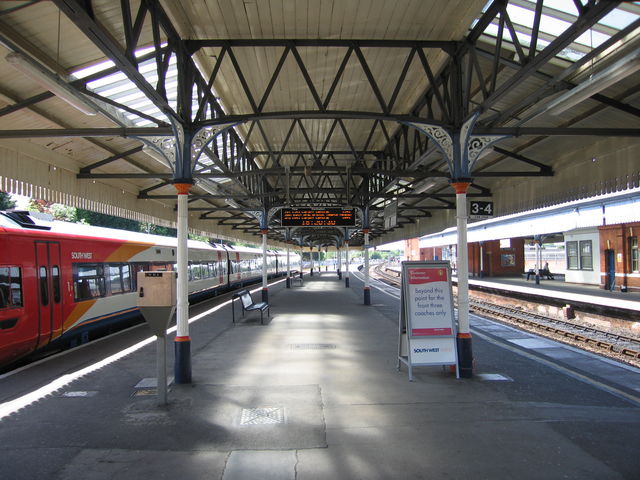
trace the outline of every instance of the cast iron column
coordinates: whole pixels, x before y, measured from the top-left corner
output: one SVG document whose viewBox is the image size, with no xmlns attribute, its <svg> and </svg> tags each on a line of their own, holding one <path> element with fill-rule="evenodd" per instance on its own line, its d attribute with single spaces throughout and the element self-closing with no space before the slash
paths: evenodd
<svg viewBox="0 0 640 480">
<path fill-rule="evenodd" d="M 286 288 L 290 288 L 290 273 L 291 269 L 290 268 L 290 243 L 287 239 L 287 251 L 286 249 L 287 266 L 286 271 L 287 269 L 286 276 Z"/>
<path fill-rule="evenodd" d="M 192 185 L 188 183 L 174 183 L 178 196 L 177 230 L 177 301 L 176 312 L 177 330 L 175 340 L 175 357 L 174 380 L 176 384 L 186 384 L 191 383 L 191 357 L 188 315 L 188 251 L 187 247 L 188 235 L 188 194 Z"/>
<path fill-rule="evenodd" d="M 345 254 L 345 288 L 349 288 L 350 287 L 349 282 L 350 278 L 349 269 L 350 265 L 349 264 L 349 243 L 348 239 L 346 240 L 345 241 L 345 249 L 346 247 Z"/>
<path fill-rule="evenodd" d="M 261 229 L 262 239 L 262 250 L 263 254 L 262 275 L 262 302 L 268 302 L 268 290 L 267 253 L 267 237 L 268 229 Z"/>
<path fill-rule="evenodd" d="M 363 229 L 364 237 L 364 305 L 371 305 L 370 277 L 369 272 L 369 229 Z"/>
<path fill-rule="evenodd" d="M 459 370 L 461 378 L 471 378 L 473 373 L 473 360 L 469 319 L 468 273 L 467 219 L 466 195 L 470 182 L 462 181 L 458 181 L 451 184 L 456 193 L 456 208 L 458 243 L 457 260 L 458 294 L 458 328 L 457 341 L 459 361 Z"/>
</svg>

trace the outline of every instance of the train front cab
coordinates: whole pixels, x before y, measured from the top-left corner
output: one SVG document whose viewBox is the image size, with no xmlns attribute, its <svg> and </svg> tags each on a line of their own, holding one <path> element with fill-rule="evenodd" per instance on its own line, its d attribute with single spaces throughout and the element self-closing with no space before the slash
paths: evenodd
<svg viewBox="0 0 640 480">
<path fill-rule="evenodd" d="M 63 296 L 61 272 L 61 253 L 60 242 L 49 240 L 39 232 L 33 234 L 3 230 L 0 245 L 0 363 L 7 363 L 46 345 L 62 334 Z"/>
</svg>

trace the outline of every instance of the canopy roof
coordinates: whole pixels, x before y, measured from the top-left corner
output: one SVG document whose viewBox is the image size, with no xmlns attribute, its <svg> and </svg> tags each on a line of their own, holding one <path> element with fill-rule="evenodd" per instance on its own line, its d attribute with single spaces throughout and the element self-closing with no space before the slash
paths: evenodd
<svg viewBox="0 0 640 480">
<path fill-rule="evenodd" d="M 171 182 L 194 179 L 190 200 L 190 226 L 218 238 L 255 240 L 261 226 L 268 226 L 273 242 L 286 238 L 276 211 L 282 207 L 358 207 L 360 227 L 370 227 L 375 244 L 439 230 L 454 222 L 455 200 L 449 183 L 454 175 L 433 135 L 415 125 L 457 132 L 466 121 L 478 138 L 498 136 L 501 140 L 485 150 L 471 167 L 469 196 L 495 200 L 497 213 L 510 213 L 622 186 L 637 186 L 640 122 L 638 41 L 640 9 L 638 2 L 599 2 L 583 0 L 509 1 L 445 0 L 203 1 L 12 1 L 0 3 L 0 185 L 3 189 L 130 217 L 166 223 L 174 219 L 175 189 Z M 346 232 L 331 228 L 294 230 L 293 237 L 318 246 L 340 243 Z M 197 146 L 176 163 L 175 142 L 194 135 Z M 385 224 L 384 209 L 398 213 Z M 360 231 L 354 228 L 352 243 L 361 242 Z M 34 69 L 58 85 L 52 88 Z"/>
</svg>

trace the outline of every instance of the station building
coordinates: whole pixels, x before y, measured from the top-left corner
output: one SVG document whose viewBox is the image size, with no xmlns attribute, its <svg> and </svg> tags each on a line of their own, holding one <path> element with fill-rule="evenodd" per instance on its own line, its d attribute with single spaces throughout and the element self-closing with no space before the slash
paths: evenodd
<svg viewBox="0 0 640 480">
<path fill-rule="evenodd" d="M 626 291 L 640 291 L 640 262 L 638 254 L 638 237 L 640 233 L 640 192 L 636 189 L 627 192 L 610 194 L 529 212 L 519 216 L 509 216 L 479 221 L 470 225 L 468 251 L 470 277 L 493 277 L 526 275 L 537 268 L 542 270 L 546 264 L 554 277 L 569 283 L 596 285 L 603 289 Z M 435 234 L 423 236 L 418 240 L 407 241 L 406 257 L 410 260 L 450 260 L 455 270 L 457 254 L 457 235 L 454 228 Z"/>
</svg>

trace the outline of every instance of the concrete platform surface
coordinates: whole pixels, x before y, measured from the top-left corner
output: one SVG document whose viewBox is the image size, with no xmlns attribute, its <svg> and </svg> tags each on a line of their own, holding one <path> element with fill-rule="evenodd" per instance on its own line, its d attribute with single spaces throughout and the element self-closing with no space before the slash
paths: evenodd
<svg viewBox="0 0 640 480">
<path fill-rule="evenodd" d="M 119 479 L 304 479 L 640 479 L 640 372 L 482 319 L 473 317 L 476 377 L 464 381 L 439 366 L 415 368 L 415 382 L 409 382 L 406 370 L 397 371 L 397 299 L 381 292 L 372 292 L 372 306 L 363 306 L 362 285 L 354 275 L 349 290 L 332 272 L 305 278 L 304 286 L 285 289 L 283 281 L 270 288 L 271 320 L 260 326 L 259 313 L 247 314 L 241 323 L 232 324 L 229 304 L 191 324 L 193 384 L 170 386 L 167 406 L 158 406 L 154 389 L 137 387 L 142 380 L 155 376 L 155 342 L 100 367 L 89 368 L 75 380 L 71 370 L 47 395 L 7 415 L 7 408 L 29 392 L 18 392 L 0 405 L 0 441 L 3 446 L 0 479 Z"/>
</svg>

